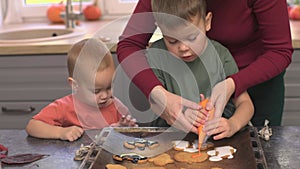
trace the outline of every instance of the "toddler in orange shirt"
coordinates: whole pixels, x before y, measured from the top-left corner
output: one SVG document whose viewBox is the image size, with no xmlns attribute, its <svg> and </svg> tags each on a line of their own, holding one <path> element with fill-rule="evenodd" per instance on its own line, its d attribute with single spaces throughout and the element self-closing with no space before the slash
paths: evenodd
<svg viewBox="0 0 300 169">
<path fill-rule="evenodd" d="M 76 140 L 81 137 L 85 130 L 90 129 L 100 129 L 109 126 L 115 127 L 120 126 L 137 126 L 135 119 L 131 117 L 126 106 L 125 106 L 116 98 L 112 96 L 112 83 L 115 67 L 112 56 L 105 44 L 99 40 L 91 38 L 80 41 L 72 46 L 68 53 L 68 74 L 69 72 L 68 82 L 72 89 L 73 93 L 71 94 L 56 100 L 48 105 L 30 120 L 26 127 L 27 133 L 33 137 L 51 139 L 58 139 L 72 141 Z"/>
</svg>

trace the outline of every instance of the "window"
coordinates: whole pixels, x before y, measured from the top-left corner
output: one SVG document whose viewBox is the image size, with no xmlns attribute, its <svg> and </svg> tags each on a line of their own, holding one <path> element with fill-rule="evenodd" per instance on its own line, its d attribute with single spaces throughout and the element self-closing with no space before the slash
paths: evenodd
<svg viewBox="0 0 300 169">
<path fill-rule="evenodd" d="M 24 18 L 31 18 L 42 17 L 46 17 L 46 12 L 48 7 L 53 4 L 57 4 L 63 1 L 65 4 L 66 0 L 23 0 L 23 2 L 24 3 L 20 4 L 20 9 L 21 13 Z M 75 8 L 78 8 L 79 4 L 79 0 L 72 0 L 72 2 Z M 93 3 L 92 2 L 92 0 L 82 0 L 82 4 L 84 5 Z M 7 0 L 9 1 L 11 0 Z"/>
<path fill-rule="evenodd" d="M 20 10 L 23 17 L 25 18 L 46 17 L 46 12 L 48 7 L 52 4 L 58 3 L 62 1 L 62 0 L 27 0 L 23 0 L 23 2 L 20 6 Z M 138 0 L 98 0 L 98 3 L 103 13 L 103 15 L 119 15 L 130 14 L 133 10 Z M 92 3 L 94 0 L 82 0 L 82 5 L 83 7 L 87 5 Z M 72 0 L 73 6 L 74 4 L 74 9 L 78 9 L 79 3 L 80 0 Z M 65 2 L 67 0 L 63 0 Z M 6 0 L 9 1 L 11 0 Z"/>
<path fill-rule="evenodd" d="M 102 7 L 104 14 L 111 15 L 117 15 L 128 14 L 132 13 L 133 9 L 134 9 L 136 4 L 139 1 L 137 0 L 102 0 Z"/>
<path fill-rule="evenodd" d="M 63 0 L 25 0 L 25 4 L 28 5 L 45 5 L 59 3 L 63 1 Z M 91 0 L 82 0 L 82 2 L 91 2 Z M 72 2 L 79 2 L 79 0 L 72 0 Z M 65 1 L 67 0 L 64 0 Z"/>
</svg>

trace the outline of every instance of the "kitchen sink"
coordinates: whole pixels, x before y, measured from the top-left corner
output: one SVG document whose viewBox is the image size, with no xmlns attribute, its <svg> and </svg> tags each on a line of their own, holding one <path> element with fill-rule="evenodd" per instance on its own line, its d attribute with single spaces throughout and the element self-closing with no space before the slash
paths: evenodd
<svg viewBox="0 0 300 169">
<path fill-rule="evenodd" d="M 50 41 L 63 39 L 77 37 L 85 34 L 85 30 L 77 28 L 76 29 L 56 28 L 46 27 L 44 28 L 28 28 L 18 29 L 3 31 L 0 32 L 0 43 L 22 43 L 33 42 Z"/>
</svg>

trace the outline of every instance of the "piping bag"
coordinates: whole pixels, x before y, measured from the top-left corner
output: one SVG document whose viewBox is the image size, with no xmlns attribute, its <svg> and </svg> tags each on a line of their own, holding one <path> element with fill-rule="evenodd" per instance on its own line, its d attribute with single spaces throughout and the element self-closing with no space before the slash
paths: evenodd
<svg viewBox="0 0 300 169">
<path fill-rule="evenodd" d="M 193 158 L 201 156 L 201 152 L 200 151 L 203 143 L 205 143 L 208 137 L 204 131 L 203 130 L 203 125 L 200 125 L 198 128 L 198 154 L 191 157 L 193 157 Z M 209 99 L 204 99 L 203 101 L 199 102 L 199 105 L 203 106 L 201 107 L 205 109 L 206 109 L 206 104 L 208 103 Z M 209 119 L 207 120 L 211 120 L 213 118 L 215 109 L 214 108 L 208 112 L 209 114 Z"/>
</svg>

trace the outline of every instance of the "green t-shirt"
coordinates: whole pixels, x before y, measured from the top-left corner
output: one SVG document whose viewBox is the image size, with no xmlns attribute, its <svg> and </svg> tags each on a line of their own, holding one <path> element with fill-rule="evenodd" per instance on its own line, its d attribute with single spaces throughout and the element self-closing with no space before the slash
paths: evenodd
<svg viewBox="0 0 300 169">
<path fill-rule="evenodd" d="M 168 52 L 165 44 L 162 38 L 152 44 L 150 48 L 147 51 L 146 55 L 150 66 L 158 78 L 164 86 L 169 92 L 174 93 L 195 102 L 199 102 L 200 98 L 199 94 L 203 94 L 207 97 L 210 97 L 212 87 L 219 82 L 223 80 L 228 76 L 238 72 L 238 68 L 232 56 L 228 50 L 218 42 L 212 40 L 208 40 L 207 46 L 203 53 L 193 62 L 186 62 L 173 56 Z"/>
</svg>

